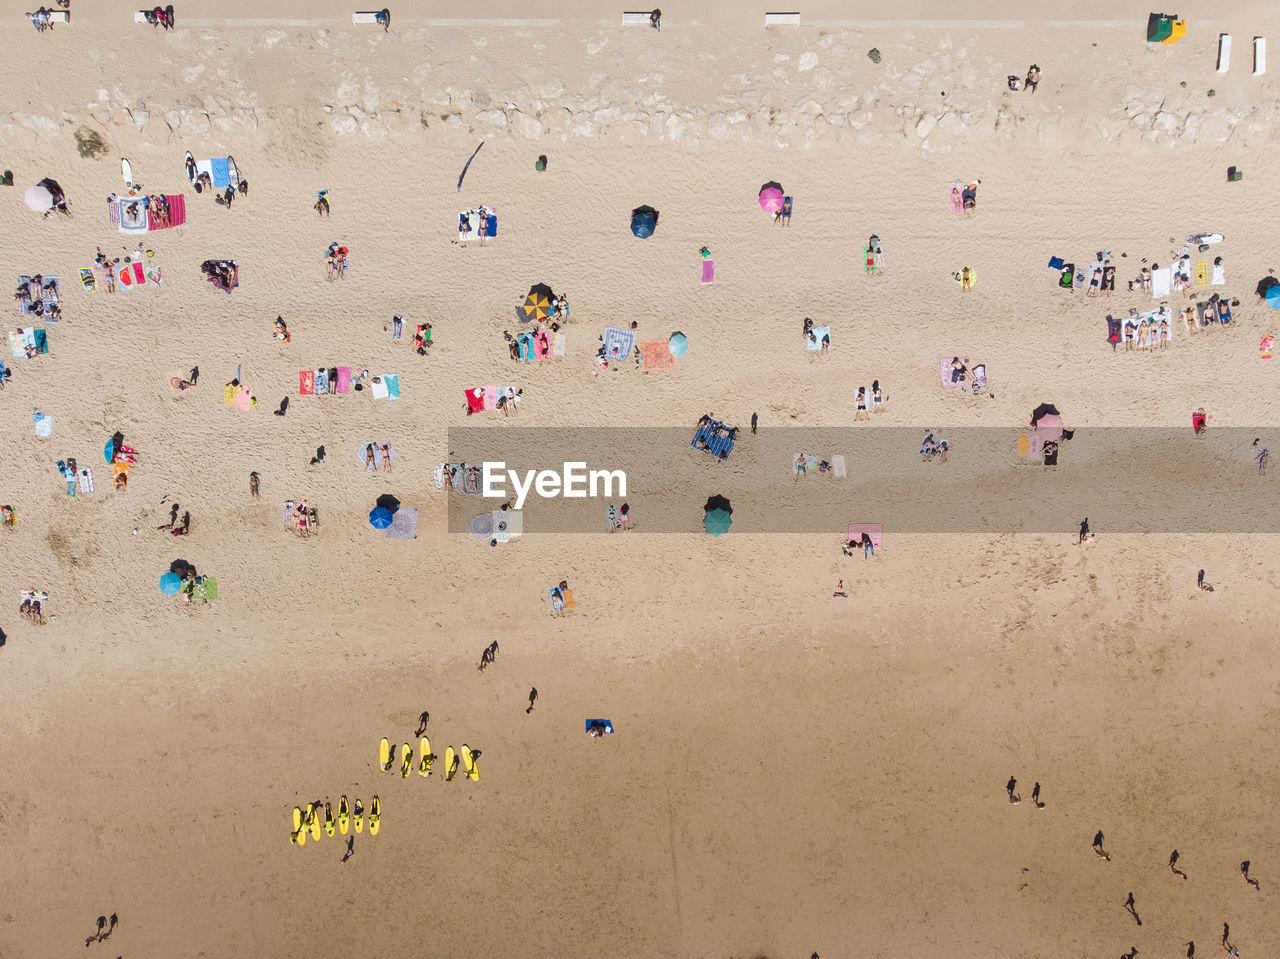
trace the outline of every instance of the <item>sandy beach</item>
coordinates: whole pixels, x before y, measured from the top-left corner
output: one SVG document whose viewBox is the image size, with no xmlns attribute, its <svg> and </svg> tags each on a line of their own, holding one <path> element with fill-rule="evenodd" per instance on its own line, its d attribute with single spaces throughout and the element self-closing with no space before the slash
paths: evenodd
<svg viewBox="0 0 1280 959">
<path fill-rule="evenodd" d="M 1280 36 L 1280 15 L 1266 3 L 1184 7 L 1188 35 L 1174 46 L 1144 43 L 1147 9 L 1088 2 L 1043 19 L 1002 0 L 953 9 L 917 0 L 867 18 L 828 1 L 785 29 L 727 2 L 663 11 L 662 30 L 618 25 L 621 9 L 575 0 L 546 11 L 498 1 L 393 11 L 388 32 L 327 1 L 178 11 L 173 31 L 132 23 L 130 10 L 73 0 L 70 22 L 38 34 L 14 4 L 4 4 L 0 167 L 16 177 L 0 190 L 0 276 L 59 275 L 63 306 L 43 356 L 5 356 L 0 502 L 15 507 L 17 527 L 1 530 L 0 819 L 9 842 L 0 867 L 0 958 L 80 954 L 100 914 L 120 923 L 90 956 L 476 956 L 669 957 L 1012 956 L 1217 955 L 1224 921 L 1244 958 L 1277 951 L 1275 794 L 1280 782 L 1276 476 L 1256 470 L 1249 442 L 1280 447 L 1277 371 L 1258 344 L 1279 325 L 1254 288 L 1277 267 L 1277 92 L 1272 73 L 1251 77 L 1253 36 Z M 493 546 L 464 527 L 493 501 L 437 489 L 435 469 L 465 448 L 567 449 L 579 434 L 591 465 L 635 464 L 632 531 L 607 533 L 602 502 L 572 515 L 531 500 L 520 538 Z M 1226 283 L 1192 290 L 1237 302 L 1230 327 L 1174 328 L 1167 350 L 1112 351 L 1105 318 L 1192 300 L 1127 289 L 1144 265 L 1169 265 L 1201 231 L 1226 237 L 1190 260 L 1224 258 Z M 525 331 L 514 310 L 539 281 L 570 298 L 565 357 L 515 364 L 502 333 Z M 432 748 L 478 748 L 479 780 L 380 771 L 378 740 L 412 743 L 424 709 Z M 184 196 L 185 224 L 131 237 L 107 218 L 125 156 L 144 192 Z M 380 832 L 290 843 L 292 810 L 347 798 L 382 802 Z M 668 372 L 594 359 L 605 329 L 636 325 L 637 343 L 685 333 L 691 347 Z M 341 366 L 399 375 L 400 400 L 299 395 L 299 371 Z M 1017 454 L 1031 409 L 1049 402 L 1075 434 L 1052 470 Z M 200 159 L 230 156 L 252 187 L 225 209 L 186 180 L 186 151 Z M 84 290 L 76 271 L 135 252 L 164 280 L 133 291 Z M 1118 269 L 1113 295 L 1060 289 L 1052 257 L 1086 268 L 1101 250 Z M 179 556 L 218 580 L 213 605 L 162 594 L 156 582 Z M 383 493 L 418 511 L 417 539 L 388 540 L 367 518 Z M 701 415 L 741 428 L 724 464 L 689 447 Z M 516 414 L 467 413 L 465 391 L 491 383 L 524 390 Z M 41 219 L 23 193 L 46 176 L 64 187 L 72 215 Z M 985 388 L 942 389 L 939 359 L 985 363 Z M 734 528 L 717 538 L 703 532 L 701 501 L 720 492 L 734 498 Z M 792 474 L 792 451 L 848 457 L 849 477 Z M 101 450 L 115 431 L 140 455 L 119 492 Z M 495 209 L 498 236 L 458 243 L 458 211 Z M 884 524 L 876 558 L 840 551 L 849 523 Z M 281 503 L 304 498 L 318 510 L 319 531 L 302 537 L 281 523 Z M 768 180 L 796 199 L 790 226 L 775 225 L 756 198 Z M 240 286 L 227 296 L 200 275 L 206 259 L 238 260 Z M 96 488 L 67 497 L 57 461 L 92 466 Z M 367 442 L 395 444 L 393 470 L 366 471 L 358 450 Z M 884 411 L 855 421 L 855 391 L 878 380 Z M 945 464 L 915 454 L 928 433 L 958 438 Z M 951 211 L 955 181 L 981 181 L 973 216 Z M 645 203 L 661 212 L 652 238 L 632 236 L 629 213 Z M 346 278 L 326 281 L 325 251 L 335 241 L 351 250 Z M 42 626 L 16 614 L 24 588 L 47 592 Z M 247 411 L 222 401 L 236 370 L 260 401 Z M 803 318 L 830 327 L 830 352 L 805 349 Z M 564 579 L 578 607 L 553 617 L 547 590 Z M 1044 75 L 1035 93 L 1005 85 L 1035 62 Z M 1235 38 L 1230 72 L 1214 73 L 1220 32 Z M 174 502 L 192 515 L 188 536 L 164 530 Z M 883 242 L 884 270 L 863 270 L 870 235 Z M 78 155 L 85 130 L 105 142 L 100 157 Z M 427 321 L 434 345 L 418 356 L 411 335 Z M 593 717 L 615 728 L 597 741 L 583 733 Z M 13 302 L 6 332 L 33 324 Z M 33 412 L 52 417 L 51 436 L 35 435 Z M 860 456 L 866 433 L 890 453 Z"/>
</svg>

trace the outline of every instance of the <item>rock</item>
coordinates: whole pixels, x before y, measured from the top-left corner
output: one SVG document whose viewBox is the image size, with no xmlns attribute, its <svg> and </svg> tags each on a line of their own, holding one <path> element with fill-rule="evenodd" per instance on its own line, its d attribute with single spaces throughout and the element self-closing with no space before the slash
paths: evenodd
<svg viewBox="0 0 1280 959">
<path fill-rule="evenodd" d="M 494 129 L 505 129 L 508 125 L 508 120 L 504 111 L 495 109 L 488 112 L 482 115 Z"/>
<path fill-rule="evenodd" d="M 593 114 L 593 119 L 595 123 L 606 126 L 618 122 L 621 118 L 622 112 L 621 107 L 614 106 L 595 110 Z"/>
<path fill-rule="evenodd" d="M 60 125 L 54 120 L 48 116 L 25 115 L 14 114 L 20 124 L 40 136 L 54 137 L 60 135 L 61 131 Z"/>
<path fill-rule="evenodd" d="M 650 132 L 656 135 L 660 135 L 664 128 L 666 118 L 666 114 L 658 112 L 651 115 L 649 121 L 649 126 Z"/>
<path fill-rule="evenodd" d="M 459 109 L 464 110 L 468 109 L 474 104 L 474 98 L 473 91 L 466 89 L 454 94 L 452 98 L 454 103 Z"/>
<path fill-rule="evenodd" d="M 665 125 L 667 135 L 672 142 L 677 142 L 681 139 L 688 128 L 687 122 L 683 119 L 673 114 L 667 118 Z"/>
<path fill-rule="evenodd" d="M 149 111 L 142 109 L 136 109 L 132 111 L 134 124 L 138 132 L 142 132 L 149 120 L 150 115 Z"/>
<path fill-rule="evenodd" d="M 575 136 L 592 137 L 596 132 L 594 123 L 589 115 L 585 113 L 579 113 L 574 116 L 570 129 Z"/>
<path fill-rule="evenodd" d="M 473 102 L 476 107 L 482 109 L 488 108 L 492 102 L 490 95 L 487 91 L 481 89 L 475 91 L 473 95 Z"/>
<path fill-rule="evenodd" d="M 361 99 L 361 107 L 368 113 L 376 113 L 380 102 L 379 90 L 371 83 L 366 82 L 363 95 Z"/>
<path fill-rule="evenodd" d="M 846 115 L 837 113 L 829 115 L 826 118 L 831 127 L 840 127 L 845 125 L 846 121 Z"/>
<path fill-rule="evenodd" d="M 263 42 L 268 48 L 272 47 L 282 40 L 286 39 L 288 34 L 280 30 L 272 29 L 265 32 L 262 36 Z"/>
<path fill-rule="evenodd" d="M 917 122 L 915 130 L 917 137 L 923 139 L 927 137 L 937 124 L 937 118 L 930 114 L 926 114 Z"/>
<path fill-rule="evenodd" d="M 538 140 L 542 135 L 543 131 L 542 122 L 535 117 L 518 110 L 512 110 L 509 119 L 511 128 L 517 134 L 527 139 Z"/>
<path fill-rule="evenodd" d="M 601 51 L 608 43 L 609 39 L 607 34 L 600 32 L 595 39 L 588 40 L 586 44 L 586 48 L 589 55 L 593 56 Z"/>
<path fill-rule="evenodd" d="M 722 141 L 726 141 L 730 138 L 731 130 L 729 125 L 723 113 L 715 113 L 707 116 L 707 127 L 708 135 L 714 139 Z"/>
<path fill-rule="evenodd" d="M 452 113 L 447 116 L 446 125 L 450 128 L 455 129 L 459 129 L 463 126 L 461 113 Z"/>
<path fill-rule="evenodd" d="M 807 51 L 802 53 L 799 59 L 798 68 L 800 72 L 808 72 L 818 65 L 819 59 L 817 54 L 811 51 Z"/>
<path fill-rule="evenodd" d="M 958 114 L 951 110 L 938 120 L 937 129 L 942 133 L 952 136 L 959 136 L 964 134 L 966 129 L 966 124 Z"/>
<path fill-rule="evenodd" d="M 331 117 L 330 124 L 333 131 L 338 134 L 345 135 L 351 135 L 356 133 L 359 129 L 358 122 L 354 117 L 344 115 Z"/>
<path fill-rule="evenodd" d="M 188 112 L 183 120 L 180 131 L 183 135 L 201 135 L 209 131 L 211 124 L 209 116 L 203 112 Z"/>
</svg>

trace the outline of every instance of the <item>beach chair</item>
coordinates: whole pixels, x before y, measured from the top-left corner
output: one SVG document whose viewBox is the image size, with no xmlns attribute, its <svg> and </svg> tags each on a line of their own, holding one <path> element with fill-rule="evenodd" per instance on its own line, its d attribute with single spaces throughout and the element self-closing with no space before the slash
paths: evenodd
<svg viewBox="0 0 1280 959">
<path fill-rule="evenodd" d="M 1266 74 L 1266 39 L 1263 37 L 1253 37 L 1253 50 L 1254 58 L 1252 76 L 1260 76 Z"/>
<path fill-rule="evenodd" d="M 353 12 L 352 17 L 352 21 L 353 25 L 371 24 L 388 24 L 390 19 L 389 10 L 385 9 L 379 11 L 361 11 Z"/>
<path fill-rule="evenodd" d="M 636 25 L 649 23 L 652 11 L 624 11 L 621 16 L 621 25 Z"/>
<path fill-rule="evenodd" d="M 1231 35 L 1222 32 L 1219 36 L 1219 44 L 1216 71 L 1220 75 L 1229 72 L 1231 52 Z"/>
<path fill-rule="evenodd" d="M 800 12 L 765 12 L 765 26 L 789 25 L 796 26 L 800 25 Z"/>
<path fill-rule="evenodd" d="M 55 23 L 70 24 L 70 13 L 66 10 L 56 10 L 47 12 L 50 23 Z"/>
</svg>

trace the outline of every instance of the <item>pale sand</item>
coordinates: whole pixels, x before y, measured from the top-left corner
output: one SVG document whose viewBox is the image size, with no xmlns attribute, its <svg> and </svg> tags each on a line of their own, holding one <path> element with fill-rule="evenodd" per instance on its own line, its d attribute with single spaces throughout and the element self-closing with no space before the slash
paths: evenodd
<svg viewBox="0 0 1280 959">
<path fill-rule="evenodd" d="M 1076 521 L 1041 503 L 1060 535 L 896 535 L 875 563 L 840 557 L 836 537 L 706 535 L 620 536 L 533 536 L 497 549 L 445 530 L 445 500 L 431 481 L 467 386 L 508 381 L 526 388 L 518 425 L 690 425 L 709 408 L 744 426 L 755 409 L 767 427 L 848 425 L 854 386 L 881 379 L 892 405 L 871 427 L 1023 426 L 1031 406 L 1055 401 L 1073 427 L 1178 425 L 1204 405 L 1218 427 L 1276 423 L 1275 371 L 1256 357 L 1271 315 L 1251 294 L 1276 245 L 1273 84 L 1248 78 L 1248 38 L 1280 24 L 1263 6 L 1198 23 L 1175 50 L 1145 48 L 1140 27 L 896 26 L 767 32 L 712 4 L 690 25 L 667 9 L 661 37 L 578 2 L 557 28 L 436 26 L 397 14 L 391 36 L 351 28 L 342 9 L 288 4 L 272 17 L 332 19 L 324 47 L 309 24 L 229 27 L 183 26 L 168 37 L 93 8 L 46 36 L 6 13 L 5 104 L 25 117 L 68 115 L 57 137 L 0 117 L 18 186 L 0 196 L 0 282 L 34 271 L 61 273 L 67 308 L 47 358 L 17 361 L 0 412 L 9 441 L 0 499 L 20 509 L 0 560 L 8 603 L 30 583 L 48 589 L 58 622 L 38 629 L 5 614 L 0 809 L 6 837 L 0 955 L 27 958 L 78 948 L 97 915 L 119 912 L 123 925 L 93 954 L 258 956 L 447 954 L 612 956 L 1069 955 L 1214 949 L 1225 920 L 1244 956 L 1275 952 L 1277 689 L 1274 537 L 1100 535 L 1086 554 L 1073 545 Z M 1046 259 L 1126 251 L 1119 280 L 1200 228 L 1222 231 L 1237 324 L 1231 337 L 1179 335 L 1164 356 L 1112 356 L 1101 336 L 1102 317 L 1152 302 L 1124 291 L 1100 302 L 1055 292 Z M 615 82 L 614 97 L 639 99 L 654 87 L 682 110 L 746 89 L 763 105 L 724 143 L 697 119 L 677 144 L 617 123 L 607 134 L 492 135 L 457 193 L 456 175 L 489 128 L 443 88 L 520 96 L 559 79 L 566 93 Z M 101 210 L 125 154 L 147 188 L 177 192 L 186 148 L 201 157 L 232 152 L 253 188 L 229 213 L 188 191 L 189 226 L 147 238 L 167 276 L 163 290 L 84 296 L 74 270 L 128 243 Z M 513 371 L 500 335 L 528 284 L 542 279 L 573 299 L 567 360 Z M 384 803 L 383 829 L 342 866 L 337 839 L 294 849 L 286 839 L 293 805 L 377 793 Z M 590 374 L 602 327 L 634 319 L 644 339 L 683 328 L 694 347 L 671 375 Z M 407 741 L 425 708 L 436 753 L 465 742 L 484 751 L 479 784 L 379 773 L 377 738 Z M 298 368 L 341 362 L 400 372 L 402 402 L 295 396 Z M 1164 99 L 1201 110 L 1232 137 L 1148 143 L 1113 112 Z M 81 161 L 70 137 L 102 87 L 112 102 L 149 100 L 144 132 L 114 124 L 109 156 Z M 160 115 L 206 93 L 260 113 L 260 125 L 170 138 Z M 767 106 L 791 115 L 882 90 L 862 130 L 789 131 L 773 146 Z M 177 555 L 218 576 L 223 598 L 213 609 L 187 609 L 156 591 L 156 578 Z M 392 543 L 368 528 L 363 515 L 383 490 L 421 508 L 419 540 Z M 939 391 L 937 356 L 959 352 L 988 361 L 995 400 Z M 921 141 L 914 112 L 935 87 L 986 118 Z M 483 250 L 450 246 L 456 210 L 482 202 L 498 207 L 502 236 Z M 360 103 L 369 76 L 388 136 L 340 135 L 322 105 Z M 125 494 L 113 494 L 98 450 L 116 428 L 145 455 Z M 1245 451 L 1223 450 L 1221 487 L 1274 511 L 1274 482 L 1249 475 Z M 76 218 L 41 223 L 20 194 L 43 174 L 66 186 Z M 321 508 L 321 535 L 300 541 L 279 526 L 279 502 L 303 495 Z M 69 455 L 94 466 L 98 493 L 67 503 L 52 462 Z M 773 229 L 754 194 L 770 178 L 799 198 L 791 230 Z M 198 279 L 200 260 L 238 256 L 243 287 L 228 298 Z M 353 451 L 371 437 L 398 445 L 394 474 L 365 475 Z M 981 177 L 979 215 L 964 221 L 948 212 L 949 182 Z M 1003 77 L 1036 60 L 1046 73 L 1036 97 L 1002 98 Z M 248 415 L 220 403 L 238 362 L 263 403 Z M 832 324 L 832 355 L 805 353 L 796 335 L 803 315 Z M 657 235 L 642 244 L 626 232 L 627 211 L 643 202 L 663 211 Z M 326 285 L 320 254 L 334 238 L 353 250 L 349 279 Z M 544 589 L 566 577 L 580 605 L 565 621 L 549 620 Z M 193 510 L 193 535 L 181 541 L 159 532 L 170 498 Z M 431 18 L 538 16 L 536 10 L 433 5 Z M 870 232 L 884 239 L 890 272 L 865 278 L 859 250 Z M 1217 30 L 1236 36 L 1232 75 L 1212 76 Z M 619 732 L 596 744 L 580 732 L 589 716 L 609 716 Z M 696 251 L 707 244 L 717 263 L 717 284 L 700 289 Z M 926 1 L 881 12 L 904 20 L 951 14 Z M 434 322 L 432 356 L 411 355 L 412 325 Z M 201 385 L 179 398 L 166 381 L 196 363 Z M 332 188 L 333 220 L 319 223 L 309 207 L 319 187 Z M 948 274 L 975 265 L 980 286 L 964 297 Z M 32 436 L 33 407 L 55 416 L 52 440 Z M 1024 17 L 1022 6 L 989 2 L 979 19 Z M 831 70 L 795 72 L 810 43 Z M 1112 5 L 1091 4 L 1071 19 L 1116 18 Z M 395 311 L 408 319 L 399 345 L 383 331 Z M 498 662 L 478 674 L 479 652 L 496 637 Z M 1088 848 L 1100 828 L 1113 859 L 1103 864 Z M 289 322 L 292 344 L 270 339 L 277 312 Z M 1011 772 L 1025 801 L 1010 807 L 1001 790 Z M 1120 907 L 1131 889 L 1144 923 L 1140 930 Z M 1237 872 L 1248 857 L 1263 886 L 1255 893 Z M 248 500 L 247 473 L 262 472 L 262 501 Z M 270 20 L 244 3 L 219 16 Z M 1175 846 L 1188 883 L 1166 871 Z M 1194 590 L 1202 565 L 1218 592 Z"/>
</svg>

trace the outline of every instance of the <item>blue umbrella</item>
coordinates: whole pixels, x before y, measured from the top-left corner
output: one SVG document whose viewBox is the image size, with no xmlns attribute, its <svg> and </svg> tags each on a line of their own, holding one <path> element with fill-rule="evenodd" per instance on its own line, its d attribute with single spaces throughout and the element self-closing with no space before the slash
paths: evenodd
<svg viewBox="0 0 1280 959">
<path fill-rule="evenodd" d="M 1268 288 L 1266 295 L 1266 301 L 1267 305 L 1274 309 L 1280 309 L 1280 284 Z"/>
<path fill-rule="evenodd" d="M 654 233 L 659 212 L 648 206 L 642 206 L 632 211 L 631 228 L 632 233 L 639 238 L 648 238 Z"/>
<path fill-rule="evenodd" d="M 393 515 L 391 511 L 383 507 L 379 507 L 372 510 L 369 515 L 369 521 L 371 526 L 377 529 L 384 530 L 391 526 L 393 521 Z"/>
<path fill-rule="evenodd" d="M 162 594 L 171 595 L 178 593 L 182 584 L 182 578 L 177 574 L 173 572 L 167 572 L 160 577 L 159 584 Z"/>
<path fill-rule="evenodd" d="M 704 519 L 704 528 L 707 533 L 717 537 L 727 532 L 731 525 L 732 521 L 730 513 L 726 510 L 717 508 L 708 511 Z"/>
<path fill-rule="evenodd" d="M 113 460 L 115 452 L 115 442 L 113 437 L 106 442 L 103 451 L 105 461 L 109 463 Z"/>
<path fill-rule="evenodd" d="M 681 357 L 687 353 L 689 346 L 687 338 L 682 332 L 675 332 L 670 337 L 668 343 L 669 352 L 675 357 Z"/>
</svg>

